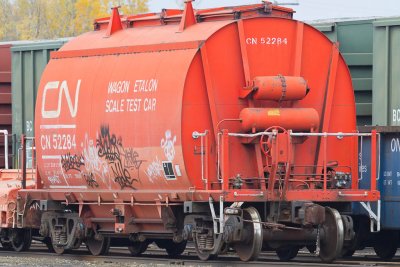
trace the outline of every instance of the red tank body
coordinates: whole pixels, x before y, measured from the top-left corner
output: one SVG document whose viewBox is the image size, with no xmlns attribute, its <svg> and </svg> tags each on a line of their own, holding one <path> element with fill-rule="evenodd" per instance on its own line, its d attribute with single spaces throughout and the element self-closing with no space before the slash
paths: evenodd
<svg viewBox="0 0 400 267">
<path fill-rule="evenodd" d="M 207 188 L 201 179 L 200 158 L 196 151 L 200 143 L 192 138 L 192 132 L 208 130 L 213 137 L 218 132 L 217 125 L 220 120 L 238 118 L 241 111 L 249 106 L 248 101 L 239 97 L 242 88 L 256 77 L 283 75 L 304 77 L 311 91 L 302 100 L 292 102 L 292 108 L 313 108 L 318 112 L 319 118 L 323 118 L 324 101 L 332 51 L 336 49 L 320 32 L 309 26 L 291 19 L 268 17 L 256 17 L 237 21 L 229 20 L 219 20 L 194 24 L 180 32 L 177 24 L 149 27 L 134 27 L 115 32 L 109 38 L 105 36 L 107 30 L 97 30 L 75 38 L 53 54 L 40 82 L 36 110 L 36 131 L 38 167 L 45 188 L 114 189 L 136 190 Z M 329 123 L 324 126 L 324 130 L 347 132 L 356 131 L 354 98 L 349 73 L 340 55 L 337 62 L 337 72 L 334 95 L 330 98 L 332 110 Z M 250 177 L 258 176 L 254 151 L 242 145 L 234 146 L 230 159 L 230 175 L 238 173 Z M 327 144 L 332 158 L 348 166 L 355 156 L 335 151 L 335 147 L 349 145 L 348 140 L 333 140 Z M 310 165 L 314 162 L 315 153 L 301 153 L 295 161 Z M 280 107 L 277 102 L 262 102 L 259 97 L 254 100 L 254 107 Z M 209 182 L 217 182 L 215 165 L 210 164 L 208 172 Z M 241 132 L 240 124 L 231 123 L 223 126 L 234 132 Z M 300 149 L 316 150 L 316 140 L 310 140 Z M 211 154 L 208 160 L 215 163 L 215 154 Z"/>
<path fill-rule="evenodd" d="M 286 129 L 290 129 L 294 131 L 303 131 L 308 132 L 316 130 L 319 124 L 319 116 L 316 110 L 312 108 L 246 108 L 241 111 L 240 116 L 239 116 L 241 120 L 242 130 L 247 132 L 253 129 L 258 131 L 262 131 L 271 127 L 278 125 Z"/>
<path fill-rule="evenodd" d="M 311 244 L 322 234 L 320 258 L 329 263 L 342 253 L 345 232 L 351 233 L 352 221 L 329 206 L 331 202 L 342 202 L 340 213 L 351 207 L 351 201 L 378 201 L 375 176 L 376 133 L 371 134 L 371 189 L 358 189 L 358 154 L 354 95 L 349 72 L 336 44 L 332 44 L 322 33 L 308 25 L 292 19 L 292 10 L 273 6 L 269 3 L 194 11 L 190 1 L 186 1 L 185 10 L 165 10 L 160 14 L 146 14 L 121 18 L 115 8 L 111 17 L 97 20 L 93 31 L 75 38 L 52 54 L 39 85 L 35 113 L 35 143 L 38 174 L 36 188 L 19 190 L 21 202 L 40 201 L 41 221 L 36 227 L 40 235 L 50 242 L 57 253 L 76 248 L 84 241 L 93 255 L 105 254 L 113 238 L 124 238 L 133 255 L 140 255 L 153 240 L 173 257 L 182 253 L 188 240 L 193 240 L 199 257 L 205 260 L 232 246 L 243 261 L 256 259 L 263 247 L 286 248 L 287 244 L 294 244 L 294 249 Z M 333 249 L 326 241 L 336 239 Z M 272 227 L 262 227 L 263 222 Z"/>
<path fill-rule="evenodd" d="M 238 23 L 232 20 L 218 20 L 206 22 L 195 24 L 180 32 L 178 24 L 149 27 L 137 27 L 125 28 L 106 37 L 106 28 L 91 32 L 76 38 L 61 48 L 59 52 L 53 54 L 40 83 L 36 108 L 36 132 L 38 165 L 44 188 L 66 188 L 119 190 L 124 189 L 148 190 L 157 188 L 174 190 L 191 188 L 204 189 L 205 185 L 200 178 L 200 156 L 194 152 L 200 143 L 192 138 L 192 132 L 209 130 L 213 135 L 217 133 L 216 124 L 224 118 L 237 118 L 241 110 L 247 106 L 247 101 L 239 99 L 238 95 L 246 80 L 262 74 L 291 73 L 291 66 L 261 67 L 256 56 L 250 53 L 260 50 L 264 55 L 279 53 L 284 61 L 291 60 L 296 41 L 294 33 L 298 23 L 287 18 L 291 17 L 289 10 L 282 9 L 286 18 L 265 18 L 269 14 L 243 21 L 246 35 L 238 36 Z M 247 175 L 254 175 L 254 154 L 244 147 L 237 147 L 237 154 L 245 154 L 249 162 L 245 163 L 233 157 L 232 173 L 239 171 Z M 249 56 L 250 77 L 245 77 L 241 53 L 241 39 Z M 282 25 L 283 29 L 288 31 L 285 35 L 281 35 L 282 29 L 268 30 L 264 28 L 265 23 Z M 210 164 L 209 175 L 210 182 L 217 182 L 215 165 Z M 330 43 L 310 26 L 310 34 L 316 34 L 330 48 Z M 354 103 L 350 106 L 345 108 L 354 113 Z M 215 161 L 215 153 L 208 158 L 210 162 Z M 240 131 L 239 125 L 233 125 L 233 130 Z M 351 96 L 350 82 L 348 92 Z M 257 39 L 258 44 L 251 43 Z"/>
</svg>

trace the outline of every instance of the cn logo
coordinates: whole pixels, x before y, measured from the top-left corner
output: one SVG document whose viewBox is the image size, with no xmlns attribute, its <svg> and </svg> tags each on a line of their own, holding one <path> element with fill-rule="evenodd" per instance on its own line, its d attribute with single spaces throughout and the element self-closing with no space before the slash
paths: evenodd
<svg viewBox="0 0 400 267">
<path fill-rule="evenodd" d="M 59 118 L 61 111 L 62 101 L 63 93 L 67 101 L 68 107 L 72 118 L 76 117 L 78 106 L 80 88 L 81 80 L 78 80 L 76 87 L 74 103 L 72 102 L 68 86 L 65 80 L 60 83 L 60 81 L 50 81 L 45 85 L 44 90 L 42 97 L 42 109 L 41 107 L 42 118 Z M 50 110 L 46 109 L 46 96 L 49 90 L 58 90 L 58 103 L 56 109 Z"/>
</svg>

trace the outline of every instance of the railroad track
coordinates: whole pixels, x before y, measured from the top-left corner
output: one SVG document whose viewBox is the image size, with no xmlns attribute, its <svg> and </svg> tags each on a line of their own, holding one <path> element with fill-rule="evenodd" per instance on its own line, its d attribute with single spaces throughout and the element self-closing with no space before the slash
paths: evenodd
<svg viewBox="0 0 400 267">
<path fill-rule="evenodd" d="M 389 262 L 378 261 L 371 250 L 367 249 L 358 253 L 351 259 L 341 259 L 332 264 L 327 264 L 321 263 L 319 258 L 312 255 L 305 251 L 300 251 L 298 256 L 293 260 L 289 262 L 280 262 L 274 252 L 263 252 L 260 256 L 259 260 L 255 262 L 242 262 L 234 255 L 229 253 L 218 257 L 218 260 L 214 260 L 205 262 L 198 259 L 193 247 L 189 247 L 180 258 L 174 259 L 169 258 L 163 250 L 159 249 L 155 246 L 150 246 L 148 250 L 140 257 L 131 257 L 127 248 L 111 248 L 108 256 L 91 256 L 84 246 L 77 250 L 63 255 L 58 255 L 48 252 L 47 248 L 41 244 L 34 243 L 29 251 L 19 253 L 0 249 L 0 266 L 8 266 L 12 265 L 25 266 L 116 266 L 120 267 L 129 266 L 169 266 L 174 265 L 197 266 L 277 266 L 281 267 L 292 266 L 325 266 L 334 267 L 357 266 L 380 266 L 384 267 L 400 265 L 400 255 Z"/>
</svg>

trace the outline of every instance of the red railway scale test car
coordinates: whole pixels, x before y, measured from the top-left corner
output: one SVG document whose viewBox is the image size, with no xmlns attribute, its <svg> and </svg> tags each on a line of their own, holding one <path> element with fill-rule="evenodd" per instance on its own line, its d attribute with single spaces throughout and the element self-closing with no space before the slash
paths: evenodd
<svg viewBox="0 0 400 267">
<path fill-rule="evenodd" d="M 316 251 L 324 262 L 331 262 L 341 254 L 354 236 L 352 218 L 349 214 L 353 202 L 379 202 L 380 195 L 376 188 L 376 133 L 357 134 L 354 94 L 348 69 L 336 45 L 311 26 L 292 19 L 293 10 L 271 5 L 267 2 L 251 6 L 229 7 L 193 11 L 191 1 L 187 1 L 184 10 L 164 10 L 160 13 L 121 17 L 115 7 L 110 18 L 96 20 L 94 30 L 71 40 L 57 52 L 53 52 L 39 84 L 35 114 L 36 185 L 33 189 L 25 186 L 18 192 L 15 223 L 22 243 L 34 236 L 41 239 L 59 253 L 79 247 L 83 241 L 93 255 L 106 254 L 110 244 L 128 246 L 133 255 L 141 255 L 152 241 L 173 256 L 181 255 L 189 239 L 193 241 L 199 258 L 206 260 L 233 248 L 242 261 L 255 260 L 263 249 L 275 250 L 281 259 L 290 260 L 304 246 Z M 358 138 L 363 135 L 371 136 L 371 183 L 369 189 L 358 189 Z M 26 180 L 27 170 L 23 170 L 22 183 Z M 371 225 L 375 228 L 376 221 L 371 218 Z"/>
</svg>

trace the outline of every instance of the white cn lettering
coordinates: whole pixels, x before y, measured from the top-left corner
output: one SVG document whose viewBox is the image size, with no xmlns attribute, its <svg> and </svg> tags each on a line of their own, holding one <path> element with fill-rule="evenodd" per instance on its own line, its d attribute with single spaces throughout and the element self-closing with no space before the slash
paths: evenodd
<svg viewBox="0 0 400 267">
<path fill-rule="evenodd" d="M 45 85 L 43 94 L 42 99 L 42 108 L 41 110 L 43 118 L 57 118 L 61 115 L 61 110 L 62 96 L 64 91 L 65 98 L 67 102 L 71 117 L 76 117 L 78 107 L 79 95 L 81 80 L 78 80 L 76 88 L 74 105 L 73 105 L 68 87 L 67 83 L 64 79 L 59 88 L 59 81 L 53 81 L 49 82 Z M 59 89 L 58 98 L 58 102 L 56 110 L 45 110 L 46 104 L 46 95 L 49 90 L 54 90 Z"/>
<path fill-rule="evenodd" d="M 246 38 L 246 44 L 251 45 L 259 43 L 257 42 L 257 38 Z"/>
<path fill-rule="evenodd" d="M 400 152 L 400 139 L 398 138 L 393 138 L 391 142 L 391 151 L 394 152 Z"/>
</svg>

